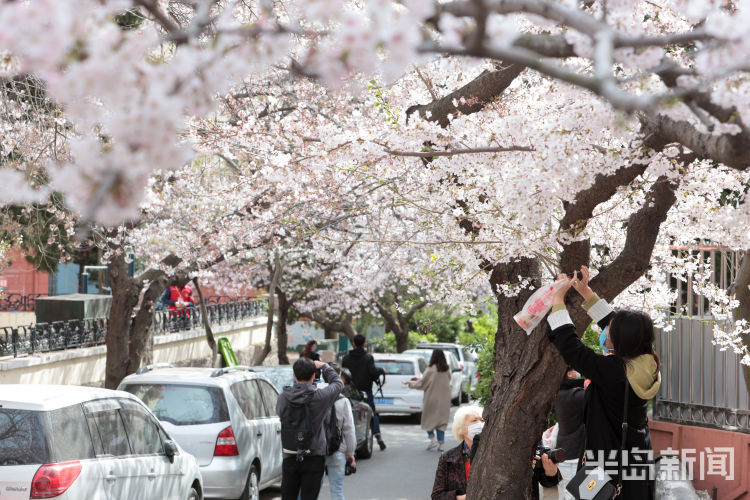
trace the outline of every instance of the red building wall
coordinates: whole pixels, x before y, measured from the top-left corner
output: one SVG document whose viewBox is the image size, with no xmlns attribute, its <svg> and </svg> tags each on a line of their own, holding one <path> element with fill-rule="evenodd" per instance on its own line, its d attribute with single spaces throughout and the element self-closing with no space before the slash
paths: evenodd
<svg viewBox="0 0 750 500">
<path fill-rule="evenodd" d="M 35 294 L 47 294 L 49 291 L 49 273 L 37 271 L 29 262 L 28 264 L 21 251 L 15 250 L 11 250 L 5 256 L 5 260 L 10 263 L 0 271 L 0 289 L 6 294 L 16 293 L 24 295 Z"/>
<path fill-rule="evenodd" d="M 715 486 L 717 490 L 717 499 L 722 500 L 750 500 L 750 434 L 658 421 L 650 421 L 650 427 L 653 448 L 656 456 L 668 449 L 684 451 L 689 459 L 695 459 L 693 466 L 693 484 L 697 490 L 706 490 L 710 495 Z M 710 474 L 708 452 L 718 449 L 733 449 L 733 462 L 727 470 L 727 474 Z M 700 469 L 704 471 L 701 479 Z M 701 464 L 701 452 L 704 458 Z"/>
</svg>

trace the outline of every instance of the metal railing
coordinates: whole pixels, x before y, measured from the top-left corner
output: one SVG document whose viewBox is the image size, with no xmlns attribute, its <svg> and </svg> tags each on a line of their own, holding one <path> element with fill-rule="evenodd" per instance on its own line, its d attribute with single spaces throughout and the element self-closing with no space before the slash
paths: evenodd
<svg viewBox="0 0 750 500">
<path fill-rule="evenodd" d="M 710 314 L 707 300 L 694 292 L 690 276 L 686 283 L 669 277 L 671 288 L 677 292 L 671 313 L 672 331 L 657 331 L 655 346 L 661 361 L 662 384 L 655 400 L 654 418 L 658 420 L 750 433 L 750 399 L 740 363 L 740 357 L 731 350 L 722 350 L 713 344 L 713 329 L 716 321 Z M 722 288 L 727 288 L 733 283 L 743 256 L 736 252 L 715 248 L 701 248 L 693 252 L 700 252 L 701 261 L 711 260 L 712 265 L 713 281 Z M 729 322 L 722 322 L 725 330 L 730 328 Z"/>
<path fill-rule="evenodd" d="M 44 297 L 48 294 L 40 293 L 32 294 L 10 293 L 2 293 L 0 296 L 0 312 L 10 312 L 14 311 L 21 312 L 33 312 L 35 309 L 36 299 L 40 297 Z"/>
<path fill-rule="evenodd" d="M 63 321 L 13 327 L 0 327 L 0 357 L 63 350 L 104 344 L 109 321 L 105 318 Z M 205 307 L 212 326 L 245 320 L 267 314 L 267 300 L 263 297 L 226 302 L 216 301 Z M 154 335 L 161 335 L 203 328 L 203 318 L 200 307 L 184 311 L 157 311 L 154 316 L 153 327 Z"/>
</svg>

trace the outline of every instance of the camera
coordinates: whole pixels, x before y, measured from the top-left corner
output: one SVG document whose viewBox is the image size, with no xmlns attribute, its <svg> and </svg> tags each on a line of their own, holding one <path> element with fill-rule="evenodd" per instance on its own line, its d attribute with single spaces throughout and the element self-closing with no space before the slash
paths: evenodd
<svg viewBox="0 0 750 500">
<path fill-rule="evenodd" d="M 576 275 L 576 271 L 570 271 L 572 272 L 567 272 L 565 273 L 568 278 L 573 279 Z"/>
<path fill-rule="evenodd" d="M 357 470 L 355 465 L 351 465 L 351 460 L 347 457 L 345 468 L 345 475 L 347 476 L 353 474 L 355 474 Z"/>
<path fill-rule="evenodd" d="M 540 457 L 544 454 L 547 454 L 548 457 L 553 463 L 557 464 L 566 460 L 566 454 L 565 450 L 561 448 L 551 449 L 547 447 L 542 446 L 538 446 L 535 455 Z M 542 469 L 543 465 L 541 460 L 538 460 L 535 465 L 535 469 Z"/>
</svg>

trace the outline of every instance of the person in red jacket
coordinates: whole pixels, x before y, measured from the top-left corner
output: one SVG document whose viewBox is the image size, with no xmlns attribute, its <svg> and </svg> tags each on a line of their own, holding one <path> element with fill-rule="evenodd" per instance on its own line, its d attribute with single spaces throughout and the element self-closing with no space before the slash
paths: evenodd
<svg viewBox="0 0 750 500">
<path fill-rule="evenodd" d="M 193 307 L 196 301 L 192 295 L 192 286 L 188 282 L 182 290 L 177 286 L 171 286 L 166 289 L 161 298 L 161 301 L 166 304 L 171 316 L 176 315 L 181 315 L 186 313 L 187 308 Z M 189 316 L 189 309 L 187 313 Z"/>
</svg>

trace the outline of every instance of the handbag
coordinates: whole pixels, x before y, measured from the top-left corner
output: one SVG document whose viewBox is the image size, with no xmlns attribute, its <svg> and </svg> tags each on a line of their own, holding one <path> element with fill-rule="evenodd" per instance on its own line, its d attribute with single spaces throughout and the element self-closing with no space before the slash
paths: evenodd
<svg viewBox="0 0 750 500">
<path fill-rule="evenodd" d="M 576 500 L 610 500 L 616 497 L 620 494 L 622 487 L 622 456 L 624 452 L 627 435 L 628 424 L 627 419 L 629 387 L 629 383 L 626 377 L 625 385 L 624 406 L 621 441 L 620 454 L 618 458 L 618 475 L 616 480 L 606 473 L 601 467 L 592 465 L 586 465 L 584 456 L 584 465 L 578 470 L 573 478 L 567 484 L 566 489 L 574 496 Z"/>
</svg>

